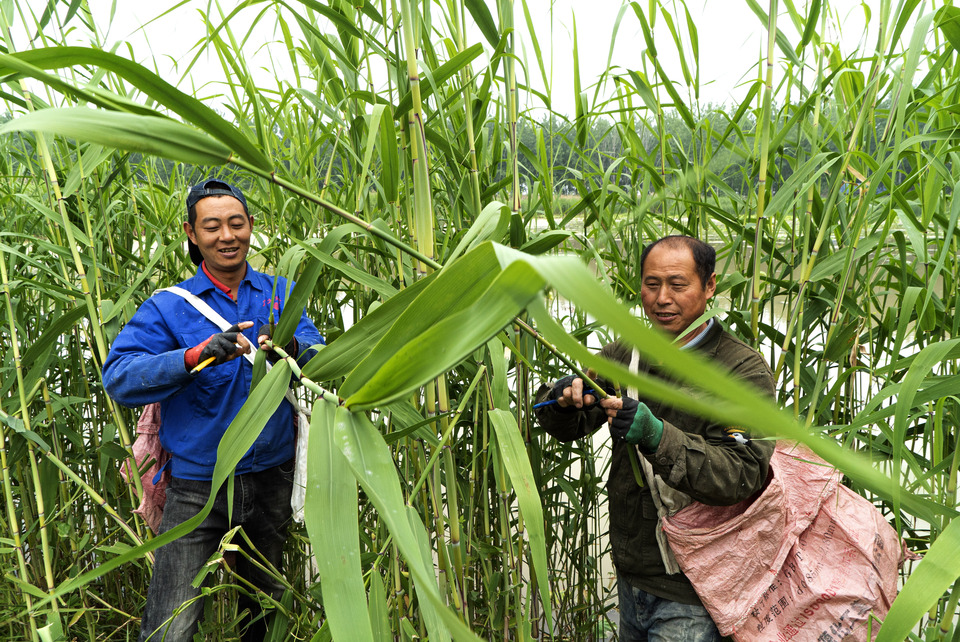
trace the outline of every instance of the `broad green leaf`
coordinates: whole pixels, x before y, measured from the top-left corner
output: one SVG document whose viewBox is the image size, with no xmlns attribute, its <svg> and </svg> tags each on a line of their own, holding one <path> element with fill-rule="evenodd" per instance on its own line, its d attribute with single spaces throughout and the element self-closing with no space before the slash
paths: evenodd
<svg viewBox="0 0 960 642">
<path fill-rule="evenodd" d="M 368 409 L 397 399 L 428 382 L 454 366 L 508 324 L 541 290 L 543 283 L 527 265 L 518 261 L 507 266 L 481 295 L 462 292 L 461 300 L 466 306 L 448 314 L 420 332 L 413 328 L 409 334 L 390 333 L 377 346 L 367 359 L 378 365 L 371 375 L 366 367 L 361 374 L 351 374 L 340 389 L 347 407 L 353 409 Z M 416 304 L 410 308 L 415 312 L 421 308 Z"/>
<path fill-rule="evenodd" d="M 817 23 L 820 18 L 821 6 L 821 0 L 812 0 L 808 10 L 806 20 L 800 42 L 798 46 L 798 51 L 801 50 L 809 44 L 815 32 Z"/>
<path fill-rule="evenodd" d="M 474 22 L 492 47 L 496 48 L 500 40 L 499 29 L 485 1 L 483 0 L 465 0 L 464 4 L 472 17 Z"/>
<path fill-rule="evenodd" d="M 50 69 L 83 65 L 110 70 L 131 83 L 151 98 L 209 134 L 231 149 L 237 151 L 242 158 L 265 170 L 270 170 L 272 166 L 264 154 L 233 126 L 202 101 L 183 93 L 144 67 L 119 56 L 99 49 L 79 47 L 50 47 L 9 54 L 14 58 L 18 58 L 40 69 Z"/>
<path fill-rule="evenodd" d="M 38 629 L 38 633 L 42 642 L 59 642 L 65 639 L 63 625 L 58 614 L 52 613 L 47 613 L 46 616 L 48 623 L 44 626 Z"/>
<path fill-rule="evenodd" d="M 543 509 L 530 462 L 515 417 L 508 410 L 494 409 L 488 413 L 494 427 L 498 450 L 515 492 L 529 537 L 531 556 L 548 630 L 552 629 L 553 618 L 544 526 Z"/>
<path fill-rule="evenodd" d="M 381 159 L 380 182 L 383 187 L 383 198 L 388 203 L 397 203 L 400 181 L 400 171 L 401 163 L 398 146 L 396 144 L 397 136 L 393 118 L 387 117 L 380 120 L 378 144 Z"/>
<path fill-rule="evenodd" d="M 660 109 L 659 103 L 644 75 L 640 72 L 628 70 L 628 75 L 632 82 L 630 84 L 624 77 L 622 81 L 631 86 L 641 98 L 649 110 L 655 114 L 659 113 Z"/>
<path fill-rule="evenodd" d="M 953 519 L 931 546 L 920 563 L 914 567 L 903 588 L 891 607 L 877 636 L 876 642 L 896 642 L 908 638 L 915 627 L 960 576 L 960 520 Z"/>
<path fill-rule="evenodd" d="M 507 361 L 504 357 L 504 348 L 501 342 L 493 339 L 488 342 L 486 347 L 489 354 L 490 369 L 492 373 L 491 389 L 493 405 L 499 408 L 509 408 L 510 404 L 510 393 Z"/>
<path fill-rule="evenodd" d="M 499 242 L 505 233 L 509 224 L 510 211 L 508 207 L 497 200 L 486 205 L 451 254 L 447 259 L 447 264 L 449 264 L 465 252 L 488 240 Z"/>
<path fill-rule="evenodd" d="M 341 396 L 346 398 L 379 374 L 385 362 L 412 339 L 471 304 L 491 283 L 499 271 L 496 255 L 488 245 L 483 245 L 435 273 L 435 277 L 411 298 L 409 290 L 394 297 L 331 344 L 330 348 L 352 332 L 367 342 L 363 349 L 369 352 L 351 373 L 340 389 Z M 389 304 L 390 315 L 400 311 L 389 327 L 383 328 L 382 324 L 388 314 L 380 311 Z"/>
<path fill-rule="evenodd" d="M 286 345 L 294 335 L 308 301 L 312 296 L 317 282 L 323 271 L 323 265 L 319 261 L 311 260 L 294 284 L 293 290 L 285 301 L 284 308 L 275 329 L 274 338 L 277 345 Z"/>
<path fill-rule="evenodd" d="M 538 255 L 545 253 L 569 239 L 572 235 L 568 230 L 545 230 L 529 240 L 520 247 L 520 250 L 529 254 Z"/>
<path fill-rule="evenodd" d="M 940 8 L 936 14 L 935 21 L 935 25 L 941 30 L 953 49 L 960 51 L 960 8 L 948 5 Z"/>
<path fill-rule="evenodd" d="M 375 567 L 369 576 L 370 589 L 369 594 L 369 617 L 373 630 L 374 640 L 381 642 L 392 642 L 394 638 L 391 629 L 389 618 L 389 608 L 383 579 Z"/>
<path fill-rule="evenodd" d="M 388 300 L 367 315 L 326 347 L 321 358 L 319 354 L 310 361 L 303 369 L 304 376 L 317 381 L 328 381 L 344 376 L 356 368 L 378 342 L 394 325 L 397 319 L 430 283 L 434 281 L 441 272 L 435 272 L 429 276 L 416 282 Z"/>
<path fill-rule="evenodd" d="M 371 177 L 371 162 L 382 127 L 381 122 L 384 118 L 385 105 L 377 105 L 373 107 L 367 118 L 367 136 L 364 144 L 362 161 L 359 172 L 359 181 L 360 187 L 357 193 L 357 210 L 362 211 L 362 199 L 366 198 L 368 181 Z"/>
<path fill-rule="evenodd" d="M 923 0 L 906 0 L 898 4 L 899 14 L 889 40 L 888 40 L 891 50 L 895 47 L 901 47 L 900 38 L 907 25 L 912 21 L 916 19 L 914 12 Z"/>
<path fill-rule="evenodd" d="M 40 131 L 125 150 L 155 155 L 183 162 L 205 165 L 223 165 L 231 159 L 231 151 L 221 143 L 194 129 L 170 119 L 83 108 L 47 108 L 21 116 L 0 126 L 0 134 L 16 131 Z"/>
<path fill-rule="evenodd" d="M 685 56 L 683 42 L 671 15 L 665 8 L 661 7 L 661 14 L 670 32 L 677 51 L 677 56 L 681 66 L 681 70 L 685 84 L 689 87 L 694 85 L 694 79 L 689 69 Z M 696 98 L 700 89 L 694 87 Z"/>
<path fill-rule="evenodd" d="M 342 406 L 337 409 L 334 431 L 334 439 L 364 491 L 376 508 L 404 558 L 415 581 L 422 611 L 431 640 L 447 640 L 451 631 L 457 640 L 474 642 L 479 640 L 446 604 L 440 594 L 429 553 L 427 533 L 415 512 L 405 504 L 391 453 L 380 434 L 363 413 L 352 413 Z"/>
<path fill-rule="evenodd" d="M 311 418 L 308 452 L 308 473 L 304 519 L 312 546 L 313 554 L 320 576 L 324 609 L 334 640 L 374 640 L 368 611 L 360 561 L 360 551 L 357 482 L 341 452 L 334 444 L 334 424 L 337 406 L 320 398 L 315 404 Z"/>
</svg>

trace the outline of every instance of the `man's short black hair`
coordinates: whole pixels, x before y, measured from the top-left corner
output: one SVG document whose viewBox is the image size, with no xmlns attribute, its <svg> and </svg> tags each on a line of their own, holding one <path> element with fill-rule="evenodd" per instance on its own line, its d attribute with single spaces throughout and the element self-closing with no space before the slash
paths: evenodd
<svg viewBox="0 0 960 642">
<path fill-rule="evenodd" d="M 687 247 L 692 253 L 698 275 L 701 281 L 701 285 L 705 288 L 710 276 L 715 272 L 716 252 L 713 247 L 695 238 L 683 235 L 671 235 L 662 238 L 645 247 L 641 254 L 640 261 L 641 277 L 642 279 L 645 260 L 654 247 L 662 243 L 667 247 Z"/>
</svg>

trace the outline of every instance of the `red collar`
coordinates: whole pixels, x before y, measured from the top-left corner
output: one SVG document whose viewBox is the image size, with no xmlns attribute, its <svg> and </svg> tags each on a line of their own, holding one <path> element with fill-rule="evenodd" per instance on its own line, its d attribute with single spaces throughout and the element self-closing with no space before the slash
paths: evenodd
<svg viewBox="0 0 960 642">
<path fill-rule="evenodd" d="M 209 271 L 206 266 L 205 261 L 201 262 L 201 268 L 215 286 L 220 290 L 235 300 L 235 297 L 231 293 L 231 289 L 227 286 L 218 281 Z"/>
</svg>

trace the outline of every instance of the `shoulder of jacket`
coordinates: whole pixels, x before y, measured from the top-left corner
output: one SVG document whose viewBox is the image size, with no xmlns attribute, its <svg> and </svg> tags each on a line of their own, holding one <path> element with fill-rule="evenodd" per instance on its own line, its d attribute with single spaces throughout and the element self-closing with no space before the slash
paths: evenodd
<svg viewBox="0 0 960 642">
<path fill-rule="evenodd" d="M 613 342 L 607 344 L 602 348 L 600 353 L 603 357 L 623 363 L 629 363 L 632 352 L 632 348 L 620 339 L 618 339 Z"/>
<path fill-rule="evenodd" d="M 761 354 L 753 347 L 732 333 L 726 329 L 722 330 L 716 355 L 717 360 L 725 364 L 732 369 L 736 370 L 749 364 L 754 364 L 761 367 L 769 373 L 769 366 Z"/>
</svg>

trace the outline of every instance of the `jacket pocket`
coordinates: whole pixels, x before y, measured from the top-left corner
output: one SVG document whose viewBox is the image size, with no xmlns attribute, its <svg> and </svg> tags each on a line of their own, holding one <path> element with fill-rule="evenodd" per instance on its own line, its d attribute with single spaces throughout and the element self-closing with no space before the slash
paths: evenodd
<svg viewBox="0 0 960 642">
<path fill-rule="evenodd" d="M 651 495 L 637 487 L 631 476 L 632 488 L 624 487 L 611 481 L 609 492 L 610 541 L 613 560 L 618 570 L 629 574 L 638 575 L 662 574 L 664 570 L 655 532 L 657 521 L 657 512 Z"/>
</svg>

